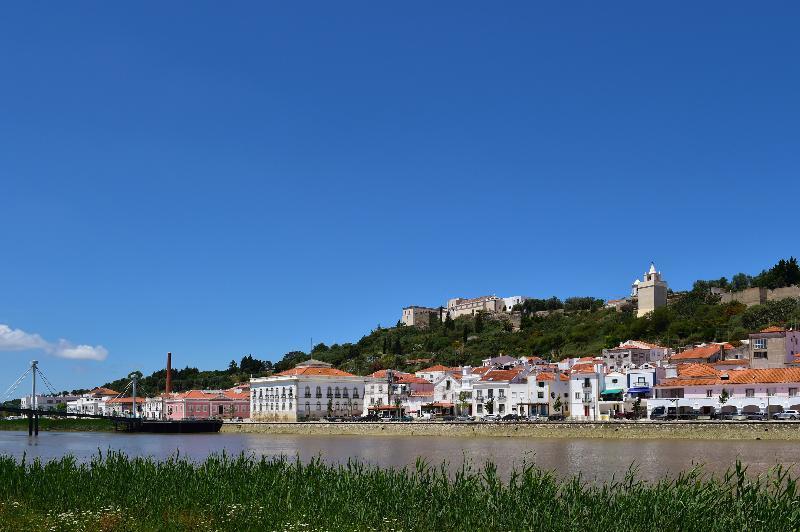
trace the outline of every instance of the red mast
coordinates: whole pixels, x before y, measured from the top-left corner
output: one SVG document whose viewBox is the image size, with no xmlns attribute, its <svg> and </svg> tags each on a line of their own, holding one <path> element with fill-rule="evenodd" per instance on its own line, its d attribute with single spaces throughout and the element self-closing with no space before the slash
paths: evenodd
<svg viewBox="0 0 800 532">
<path fill-rule="evenodd" d="M 168 394 L 172 392 L 171 379 L 171 352 L 167 352 L 166 375 L 166 388 L 165 392 Z"/>
</svg>

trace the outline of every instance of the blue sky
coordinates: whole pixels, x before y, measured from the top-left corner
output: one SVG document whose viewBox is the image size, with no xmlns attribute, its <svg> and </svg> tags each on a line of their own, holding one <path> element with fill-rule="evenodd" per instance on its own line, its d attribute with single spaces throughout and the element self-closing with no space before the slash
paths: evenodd
<svg viewBox="0 0 800 532">
<path fill-rule="evenodd" d="M 89 387 L 140 369 L 147 373 L 162 366 L 166 351 L 173 351 L 176 365 L 218 369 L 247 353 L 274 361 L 293 349 L 307 349 L 311 337 L 329 344 L 355 340 L 378 324 L 393 324 L 408 304 L 437 305 L 452 296 L 500 295 L 621 297 L 654 259 L 673 289 L 687 288 L 694 279 L 757 271 L 798 252 L 800 121 L 799 5 L 790 2 L 556 3 L 333 2 L 279 3 L 152 2 L 131 6 L 103 2 L 7 4 L 0 10 L 0 215 L 4 245 L 0 260 L 3 390 L 34 356 L 57 388 Z"/>
</svg>

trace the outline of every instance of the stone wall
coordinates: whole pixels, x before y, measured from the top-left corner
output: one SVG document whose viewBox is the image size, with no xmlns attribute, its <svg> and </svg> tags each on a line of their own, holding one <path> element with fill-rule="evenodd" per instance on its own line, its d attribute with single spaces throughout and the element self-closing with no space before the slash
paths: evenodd
<svg viewBox="0 0 800 532">
<path fill-rule="evenodd" d="M 727 439 L 746 440 L 800 440 L 800 423 L 775 421 L 757 422 L 714 421 L 710 422 L 661 422 L 642 421 L 638 422 L 557 422 L 516 424 L 416 422 L 340 423 L 315 422 L 303 423 L 277 423 L 259 422 L 225 423 L 221 432 L 330 436 L 340 435 L 391 436 L 483 437 L 571 438 L 576 439 L 601 438 L 610 439 L 690 439 L 713 440 Z"/>
<path fill-rule="evenodd" d="M 778 300 L 788 298 L 800 298 L 800 285 L 791 286 L 773 289 L 761 288 L 760 287 L 750 288 L 736 292 L 725 292 L 720 295 L 720 303 L 726 303 L 737 301 L 742 303 L 749 307 L 762 304 L 768 301 Z"/>
</svg>

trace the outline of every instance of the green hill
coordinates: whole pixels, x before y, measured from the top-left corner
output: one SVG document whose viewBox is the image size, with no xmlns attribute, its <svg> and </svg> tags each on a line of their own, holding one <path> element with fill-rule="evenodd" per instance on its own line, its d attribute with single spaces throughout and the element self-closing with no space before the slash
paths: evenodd
<svg viewBox="0 0 800 532">
<path fill-rule="evenodd" d="M 321 343 L 314 346 L 311 355 L 352 373 L 364 374 L 389 367 L 411 371 L 430 363 L 412 361 L 424 359 L 450 366 L 466 364 L 479 365 L 482 359 L 502 353 L 513 356 L 536 355 L 549 360 L 559 360 L 566 357 L 598 354 L 604 347 L 612 347 L 627 339 L 644 340 L 673 348 L 703 341 L 737 341 L 747 338 L 748 333 L 773 325 L 788 325 L 800 321 L 800 301 L 791 298 L 748 308 L 739 303 L 720 304 L 718 296 L 712 294 L 712 288 L 738 289 L 753 286 L 783 286 L 800 283 L 800 271 L 795 258 L 789 258 L 754 277 L 738 273 L 730 283 L 724 278 L 708 281 L 697 281 L 691 291 L 670 294 L 670 305 L 638 319 L 631 310 L 621 312 L 603 308 L 601 300 L 590 298 L 569 298 L 563 302 L 555 298 L 528 301 L 521 309 L 521 330 L 512 332 L 509 324 L 482 315 L 434 322 L 427 331 L 399 325 L 388 328 L 378 326 L 355 343 L 327 345 Z M 277 363 L 257 360 L 248 354 L 239 363 L 232 360 L 226 370 L 202 371 L 192 367 L 173 371 L 173 389 L 179 391 L 194 388 L 227 388 L 254 375 L 264 375 L 289 368 L 309 357 L 308 353 L 296 351 L 288 353 Z M 164 389 L 166 371 L 160 370 L 141 380 L 143 393 L 155 393 Z M 127 381 L 121 379 L 104 385 L 121 391 Z M 541 310 L 550 311 L 549 316 L 536 315 Z"/>
</svg>

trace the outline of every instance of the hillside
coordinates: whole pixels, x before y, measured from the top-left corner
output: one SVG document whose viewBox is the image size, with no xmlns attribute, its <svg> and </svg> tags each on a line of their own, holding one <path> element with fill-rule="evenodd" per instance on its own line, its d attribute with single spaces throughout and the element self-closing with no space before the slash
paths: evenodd
<svg viewBox="0 0 800 532">
<path fill-rule="evenodd" d="M 718 296 L 712 294 L 711 287 L 744 288 L 751 286 L 783 286 L 800 282 L 800 270 L 793 257 L 754 277 L 743 274 L 733 275 L 734 284 L 724 278 L 708 281 L 697 281 L 691 291 L 670 295 L 670 305 L 638 319 L 631 311 L 619 312 L 601 307 L 600 300 L 588 298 L 533 300 L 519 309 L 523 314 L 520 331 L 512 332 L 507 324 L 480 316 L 434 322 L 428 331 L 400 325 L 390 328 L 378 327 L 354 343 L 314 346 L 311 355 L 352 373 L 363 374 L 390 367 L 411 371 L 436 362 L 449 366 L 465 364 L 479 365 L 482 359 L 501 353 L 514 356 L 535 355 L 551 360 L 599 353 L 604 347 L 612 347 L 627 339 L 641 339 L 672 348 L 705 341 L 735 341 L 747 338 L 748 333 L 772 325 L 788 325 L 800 321 L 800 301 L 791 299 L 776 301 L 748 308 L 739 303 L 720 304 Z M 173 371 L 173 390 L 178 391 L 194 388 L 227 388 L 254 375 L 264 375 L 289 368 L 308 357 L 308 353 L 296 351 L 287 354 L 276 364 L 246 356 L 238 363 L 232 360 L 226 370 L 202 371 L 192 367 Z M 163 391 L 166 371 L 160 370 L 141 380 L 141 390 L 147 394 Z M 121 391 L 128 380 L 120 379 L 103 385 Z M 537 310 L 551 310 L 548 316 L 537 316 Z M 412 362 L 421 359 L 431 362 Z"/>
</svg>

